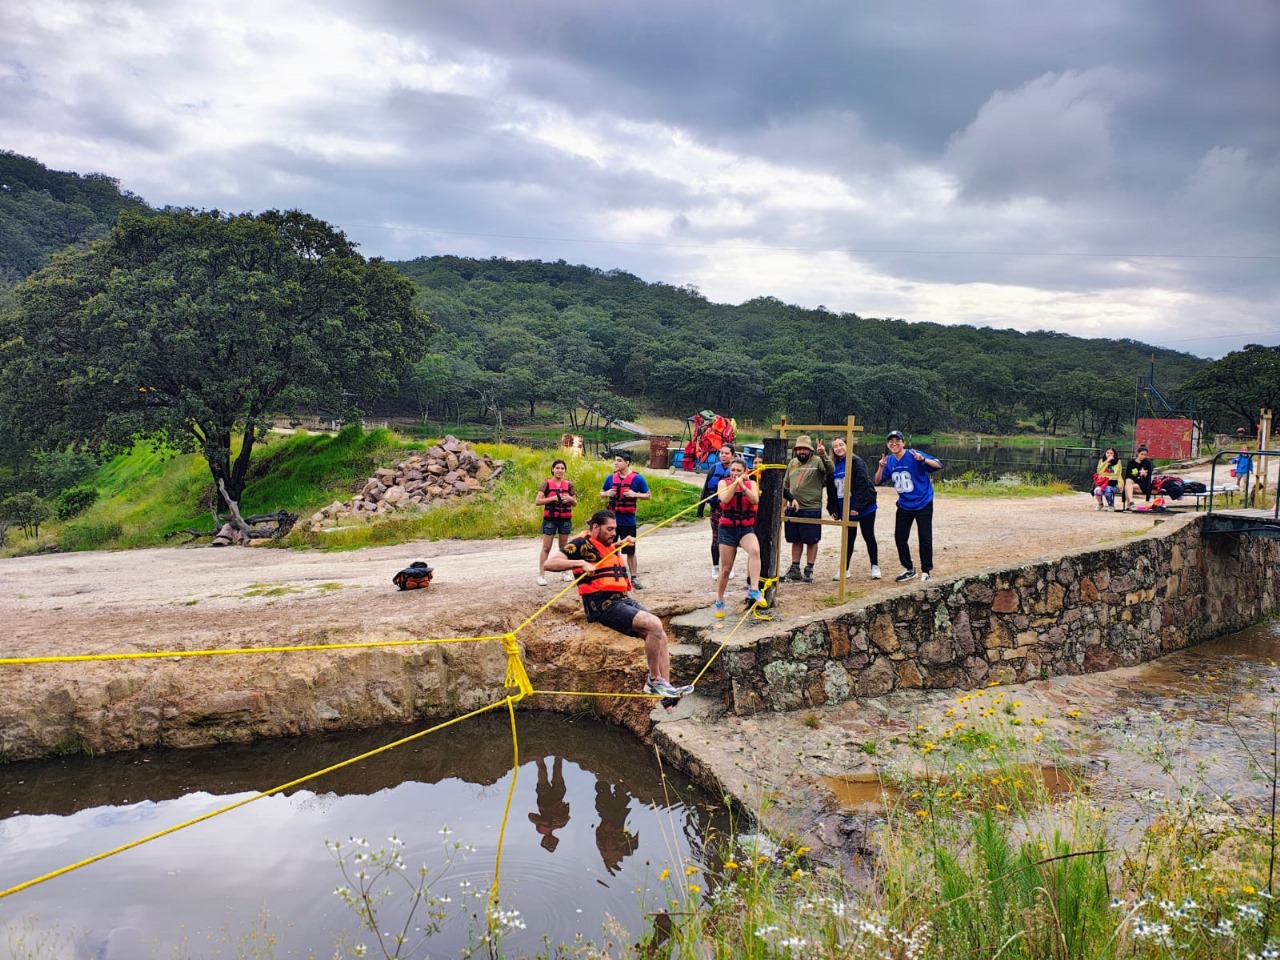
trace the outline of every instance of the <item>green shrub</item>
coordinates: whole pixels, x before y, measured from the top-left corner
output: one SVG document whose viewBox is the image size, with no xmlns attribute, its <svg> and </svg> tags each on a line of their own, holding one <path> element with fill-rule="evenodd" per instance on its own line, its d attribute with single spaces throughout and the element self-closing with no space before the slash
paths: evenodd
<svg viewBox="0 0 1280 960">
<path fill-rule="evenodd" d="M 56 498 L 54 502 L 54 515 L 59 520 L 66 520 L 84 511 L 98 499 L 98 492 L 96 488 L 91 486 L 75 486 L 62 491 Z"/>
<path fill-rule="evenodd" d="M 66 525 L 59 539 L 59 545 L 63 550 L 78 551 L 96 549 L 117 540 L 122 535 L 122 526 L 117 522 L 80 522 Z"/>
</svg>

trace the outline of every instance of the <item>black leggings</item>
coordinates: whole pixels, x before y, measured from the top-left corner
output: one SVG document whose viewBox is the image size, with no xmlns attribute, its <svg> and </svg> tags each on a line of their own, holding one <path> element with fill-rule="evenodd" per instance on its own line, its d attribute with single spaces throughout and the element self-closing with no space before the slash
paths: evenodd
<svg viewBox="0 0 1280 960">
<path fill-rule="evenodd" d="M 914 569 L 911 556 L 909 539 L 912 522 L 916 524 L 919 544 L 920 560 L 920 570 L 927 573 L 933 569 L 933 533 L 932 528 L 933 502 L 918 510 L 907 510 L 898 506 L 895 521 L 895 539 L 900 561 L 904 569 Z"/>
<path fill-rule="evenodd" d="M 856 521 L 857 527 L 850 527 L 847 532 L 847 540 L 844 565 L 847 570 L 852 557 L 856 543 L 858 531 L 861 531 L 869 560 L 872 565 L 878 565 L 878 545 L 875 535 L 875 524 L 878 510 L 852 519 Z"/>
</svg>

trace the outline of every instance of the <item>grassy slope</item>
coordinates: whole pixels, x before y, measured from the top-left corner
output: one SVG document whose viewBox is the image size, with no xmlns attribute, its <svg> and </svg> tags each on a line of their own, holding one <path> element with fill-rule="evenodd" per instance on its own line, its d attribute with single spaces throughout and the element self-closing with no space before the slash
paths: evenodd
<svg viewBox="0 0 1280 960">
<path fill-rule="evenodd" d="M 122 548 L 163 545 L 165 534 L 190 528 L 210 530 L 212 486 L 207 466 L 199 456 L 163 454 L 143 444 L 105 464 L 89 482 L 99 490 L 100 500 L 71 522 L 45 524 L 37 541 L 16 540 L 8 554 L 27 553 L 56 542 L 64 549 Z M 366 432 L 350 427 L 336 435 L 314 434 L 275 435 L 255 449 L 247 493 L 240 506 L 244 515 L 287 509 L 305 518 L 332 501 L 349 499 L 378 467 L 389 465 L 426 445 L 383 429 Z M 490 491 L 417 514 L 408 514 L 319 535 L 298 531 L 283 543 L 338 549 L 439 538 L 481 539 L 537 536 L 541 515 L 532 503 L 537 486 L 547 476 L 554 453 L 498 444 L 475 444 L 476 450 L 510 463 L 500 482 Z M 656 475 L 649 478 L 654 495 L 646 510 L 646 519 L 657 522 L 697 502 L 696 487 Z M 580 503 L 574 518 L 580 524 L 601 504 L 597 493 L 611 465 L 603 461 L 575 461 L 569 475 L 578 488 Z"/>
</svg>

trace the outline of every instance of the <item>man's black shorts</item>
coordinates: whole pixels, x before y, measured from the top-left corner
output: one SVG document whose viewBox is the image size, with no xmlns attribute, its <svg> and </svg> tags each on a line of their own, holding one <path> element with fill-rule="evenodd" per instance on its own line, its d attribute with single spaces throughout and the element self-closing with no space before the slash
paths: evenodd
<svg viewBox="0 0 1280 960">
<path fill-rule="evenodd" d="M 784 541 L 793 544 L 816 544 L 820 542 L 822 529 L 820 524 L 814 523 L 794 523 L 787 521 L 784 525 Z M 788 511 L 786 515 L 801 518 L 819 519 L 821 515 L 821 509 L 806 510 L 800 509 L 793 512 Z"/>
<path fill-rule="evenodd" d="M 626 537 L 637 537 L 637 526 L 633 524 L 629 526 L 623 525 L 620 517 L 617 526 L 617 539 L 621 540 Z M 621 555 L 635 555 L 635 547 L 634 543 L 622 547 L 618 552 Z"/>
<path fill-rule="evenodd" d="M 615 597 L 609 597 L 593 608 L 587 610 L 588 621 L 598 623 L 624 635 L 635 636 L 632 625 L 635 617 L 645 610 L 632 598 L 624 594 L 620 594 Z"/>
</svg>

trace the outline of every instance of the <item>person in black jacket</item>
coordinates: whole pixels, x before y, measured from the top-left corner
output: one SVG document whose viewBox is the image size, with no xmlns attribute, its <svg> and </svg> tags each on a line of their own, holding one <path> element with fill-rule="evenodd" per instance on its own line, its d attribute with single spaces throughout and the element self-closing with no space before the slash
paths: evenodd
<svg viewBox="0 0 1280 960">
<path fill-rule="evenodd" d="M 1135 457 L 1126 464 L 1124 475 L 1124 510 L 1132 510 L 1138 492 L 1142 493 L 1145 500 L 1150 501 L 1152 494 L 1152 487 L 1154 472 L 1147 447 L 1143 445 L 1138 447 Z"/>
<path fill-rule="evenodd" d="M 848 528 L 844 568 L 848 568 L 857 539 L 857 532 L 861 530 L 870 562 L 870 579 L 881 579 L 881 574 L 878 565 L 878 546 L 875 536 L 875 523 L 877 507 L 876 490 L 864 461 L 854 453 L 846 461 L 847 446 L 844 438 L 835 438 L 831 449 L 834 468 L 827 484 L 827 511 L 834 519 L 843 519 L 845 493 L 850 497 L 849 518 L 858 522 L 857 528 Z M 851 482 L 846 482 L 846 470 L 851 472 Z M 840 580 L 839 568 L 832 579 Z"/>
</svg>

